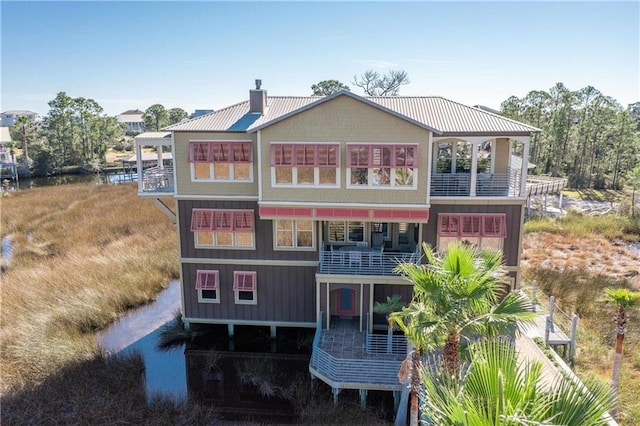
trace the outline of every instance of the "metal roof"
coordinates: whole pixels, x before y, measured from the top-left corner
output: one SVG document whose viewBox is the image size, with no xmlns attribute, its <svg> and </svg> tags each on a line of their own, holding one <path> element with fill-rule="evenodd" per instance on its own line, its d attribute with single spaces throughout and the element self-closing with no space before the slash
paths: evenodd
<svg viewBox="0 0 640 426">
<path fill-rule="evenodd" d="M 12 140 L 11 135 L 9 129 L 9 127 L 2 126 L 1 128 L 0 126 L 0 143 L 5 142 L 11 142 Z"/>
<path fill-rule="evenodd" d="M 340 96 L 347 96 L 384 111 L 418 126 L 428 129 L 439 135 L 468 135 L 472 134 L 485 135 L 523 135 L 539 131 L 537 128 L 476 108 L 468 106 L 438 96 L 416 97 L 362 97 L 350 92 L 342 91 L 326 97 L 288 97 L 268 96 L 264 115 L 249 112 L 249 101 L 245 101 L 202 116 L 166 127 L 166 131 L 226 131 L 253 132 L 323 103 L 328 102 Z"/>
<path fill-rule="evenodd" d="M 135 140 L 139 140 L 160 139 L 170 139 L 171 137 L 171 132 L 143 132 L 134 137 Z"/>
</svg>

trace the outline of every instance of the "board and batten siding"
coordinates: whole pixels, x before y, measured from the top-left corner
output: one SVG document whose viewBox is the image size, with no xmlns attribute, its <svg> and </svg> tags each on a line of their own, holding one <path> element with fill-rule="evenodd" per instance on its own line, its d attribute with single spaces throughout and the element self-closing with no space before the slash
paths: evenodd
<svg viewBox="0 0 640 426">
<path fill-rule="evenodd" d="M 227 321 L 283 322 L 312 323 L 316 321 L 316 302 L 315 267 L 293 266 L 256 266 L 249 263 L 245 265 L 205 264 L 183 263 L 182 268 L 185 317 L 192 319 L 201 319 Z M 233 288 L 233 271 L 256 272 L 257 305 L 235 304 Z M 219 295 L 220 303 L 198 303 L 198 291 L 194 289 L 197 270 L 219 270 Z"/>
<path fill-rule="evenodd" d="M 285 201 L 384 204 L 424 204 L 426 200 L 429 131 L 368 105 L 346 96 L 341 96 L 260 130 L 263 184 L 262 197 L 263 201 Z M 347 188 L 347 168 L 346 147 L 347 143 L 387 143 L 418 144 L 418 156 L 415 160 L 418 172 L 416 189 L 386 188 Z M 275 187 L 271 185 L 270 142 L 301 142 L 318 143 L 329 142 L 340 143 L 340 180 L 338 188 L 310 187 L 291 188 Z"/>
<path fill-rule="evenodd" d="M 258 212 L 257 202 L 251 201 L 193 200 L 177 200 L 180 227 L 181 257 L 186 258 L 235 259 L 255 260 L 294 261 L 319 261 L 319 237 L 316 224 L 315 250 L 308 251 L 304 250 L 273 250 L 273 220 L 260 220 Z M 195 248 L 194 234 L 190 229 L 192 210 L 195 208 L 211 209 L 254 210 L 254 217 L 255 249 L 209 248 Z"/>
<path fill-rule="evenodd" d="M 432 204 L 430 210 L 430 216 L 429 223 L 423 225 L 423 241 L 427 242 L 431 247 L 437 247 L 438 235 L 437 236 L 438 214 L 473 214 L 502 213 L 506 214 L 506 228 L 507 236 L 504 241 L 503 248 L 504 258 L 506 266 L 518 266 L 519 254 L 520 249 L 519 244 L 521 219 L 524 206 L 520 205 L 475 204 L 471 205 L 457 204 Z"/>
<path fill-rule="evenodd" d="M 257 134 L 248 134 L 244 132 L 183 132 L 175 131 L 174 136 L 174 166 L 176 177 L 176 195 L 225 195 L 258 196 L 258 167 L 256 142 Z M 191 180 L 191 166 L 189 162 L 189 141 L 233 141 L 235 140 L 251 140 L 253 148 L 253 182 L 195 182 Z"/>
</svg>

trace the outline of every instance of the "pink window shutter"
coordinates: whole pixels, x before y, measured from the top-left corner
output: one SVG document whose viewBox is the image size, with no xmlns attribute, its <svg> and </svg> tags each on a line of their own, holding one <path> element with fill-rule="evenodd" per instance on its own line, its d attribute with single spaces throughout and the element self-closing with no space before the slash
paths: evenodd
<svg viewBox="0 0 640 426">
<path fill-rule="evenodd" d="M 252 144 L 248 142 L 232 142 L 233 154 L 233 162 L 243 163 L 247 163 L 252 161 Z"/>
<path fill-rule="evenodd" d="M 251 272 L 234 272 L 234 278 L 233 291 L 255 291 L 255 273 Z"/>
<path fill-rule="evenodd" d="M 253 232 L 254 216 L 253 211 L 235 211 L 234 214 L 234 224 L 235 222 L 234 230 L 237 232 Z"/>
<path fill-rule="evenodd" d="M 189 142 L 189 162 L 210 162 L 210 149 L 211 145 L 207 142 Z"/>
<path fill-rule="evenodd" d="M 483 224 L 482 235 L 486 237 L 506 238 L 506 214 L 497 214 L 495 215 L 488 215 L 483 217 Z"/>
<path fill-rule="evenodd" d="M 216 290 L 218 281 L 218 271 L 197 271 L 196 286 L 195 285 L 196 290 Z"/>
<path fill-rule="evenodd" d="M 229 232 L 233 230 L 233 212 L 221 210 L 217 210 L 215 212 L 215 216 L 214 231 Z"/>
<path fill-rule="evenodd" d="M 481 217 L 476 215 L 461 215 L 460 219 L 462 223 L 460 230 L 459 235 L 463 237 L 477 237 L 481 235 Z"/>
<path fill-rule="evenodd" d="M 212 231 L 214 227 L 213 210 L 192 209 L 192 214 L 190 231 L 194 232 L 203 232 Z"/>
<path fill-rule="evenodd" d="M 455 237 L 459 236 L 460 226 L 460 219 L 459 215 L 441 214 L 438 217 L 438 236 L 450 236 Z"/>
</svg>

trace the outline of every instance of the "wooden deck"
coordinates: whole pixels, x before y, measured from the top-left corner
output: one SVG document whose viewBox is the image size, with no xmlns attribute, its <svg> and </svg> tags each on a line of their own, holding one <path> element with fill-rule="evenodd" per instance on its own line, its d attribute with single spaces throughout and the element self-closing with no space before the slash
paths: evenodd
<svg viewBox="0 0 640 426">
<path fill-rule="evenodd" d="M 397 375 L 406 354 L 368 353 L 365 348 L 366 333 L 359 330 L 355 319 L 333 319 L 329 330 L 321 330 L 322 318 L 320 318 L 313 347 L 313 351 L 309 368 L 312 376 L 320 379 L 332 387 L 336 393 L 341 389 L 401 391 L 402 387 L 398 380 Z"/>
</svg>

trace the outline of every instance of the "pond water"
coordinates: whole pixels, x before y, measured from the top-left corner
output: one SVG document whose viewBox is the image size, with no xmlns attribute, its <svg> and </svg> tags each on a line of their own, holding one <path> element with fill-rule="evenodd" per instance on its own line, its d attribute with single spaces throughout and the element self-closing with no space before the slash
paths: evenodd
<svg viewBox="0 0 640 426">
<path fill-rule="evenodd" d="M 162 350 L 158 348 L 159 333 L 162 326 L 173 320 L 174 315 L 180 308 L 180 286 L 178 281 L 172 281 L 166 289 L 161 292 L 155 302 L 135 310 L 118 320 L 107 329 L 97 333 L 96 338 L 97 344 L 108 354 L 138 352 L 143 356 L 145 364 L 145 380 L 148 398 L 156 394 L 170 395 L 176 398 L 185 398 L 187 394 L 185 362 L 183 352 L 185 346 L 179 346 L 170 350 Z"/>
<path fill-rule="evenodd" d="M 5 236 L 2 240 L 1 245 L 1 258 L 4 264 L 8 264 L 11 262 L 12 258 L 12 242 L 10 237 L 9 236 Z"/>
<path fill-rule="evenodd" d="M 234 339 L 230 339 L 227 334 L 227 327 L 223 325 L 193 325 L 199 336 L 186 344 L 180 344 L 169 349 L 159 349 L 161 329 L 173 321 L 175 313 L 180 309 L 180 282 L 174 281 L 160 293 L 155 302 L 131 312 L 95 336 L 98 345 L 108 354 L 136 352 L 142 355 L 145 365 L 145 384 L 148 398 L 160 394 L 178 399 L 193 398 L 202 403 L 214 405 L 226 420 L 233 421 L 259 420 L 260 422 L 291 423 L 295 417 L 290 395 L 292 387 L 300 383 L 300 378 L 307 378 L 313 329 L 278 328 L 277 338 L 271 339 L 268 327 L 236 326 Z M 264 389 L 269 389 L 272 393 L 265 396 Z"/>
<path fill-rule="evenodd" d="M 114 173 L 112 174 L 98 173 L 92 174 L 73 174 L 61 175 L 44 178 L 31 178 L 21 179 L 17 185 L 13 182 L 13 189 L 17 189 L 21 190 L 42 187 L 77 183 L 114 184 L 133 182 L 137 182 L 137 173 L 130 174 Z"/>
</svg>

